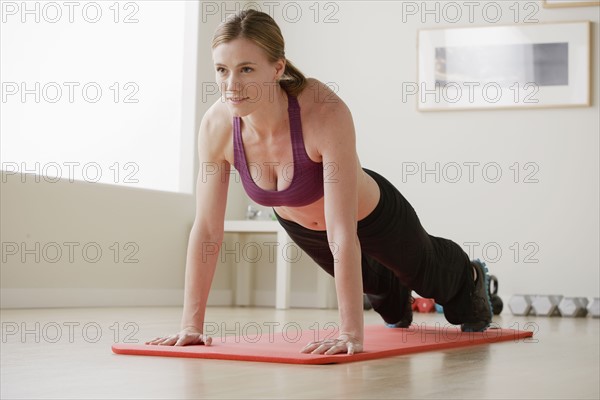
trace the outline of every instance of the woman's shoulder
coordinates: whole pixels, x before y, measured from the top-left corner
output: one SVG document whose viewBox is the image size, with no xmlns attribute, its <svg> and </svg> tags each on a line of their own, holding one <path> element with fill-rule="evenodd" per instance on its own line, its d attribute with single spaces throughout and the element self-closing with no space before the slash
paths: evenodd
<svg viewBox="0 0 600 400">
<path fill-rule="evenodd" d="M 231 114 L 226 105 L 222 100 L 218 99 L 205 113 L 202 118 L 198 135 L 198 143 L 209 147 L 214 154 L 225 154 L 231 138 L 231 131 L 233 127 Z"/>
<path fill-rule="evenodd" d="M 300 105 L 314 113 L 329 113 L 333 111 L 337 111 L 343 109 L 347 109 L 347 107 L 343 100 L 337 95 L 337 85 L 330 83 L 324 83 L 315 78 L 307 78 L 307 84 L 298 96 L 298 98 Z"/>
<path fill-rule="evenodd" d="M 311 77 L 307 79 L 308 84 L 298 96 L 301 110 L 302 127 L 304 136 L 305 147 L 310 158 L 315 161 L 322 160 L 324 149 L 332 143 L 338 143 L 342 140 L 347 140 L 347 135 L 354 135 L 354 131 L 351 112 L 343 101 L 335 92 L 335 86 L 331 86 Z"/>
<path fill-rule="evenodd" d="M 216 100 L 203 115 L 201 124 L 204 126 L 204 131 L 211 136 L 228 134 L 232 127 L 232 116 L 225 103 L 220 99 Z"/>
<path fill-rule="evenodd" d="M 303 114 L 312 119 L 317 119 L 321 124 L 324 119 L 329 120 L 333 117 L 338 117 L 341 115 L 349 115 L 349 109 L 342 99 L 336 94 L 336 85 L 328 84 L 322 82 L 314 78 L 307 78 L 307 84 L 297 97 Z"/>
</svg>

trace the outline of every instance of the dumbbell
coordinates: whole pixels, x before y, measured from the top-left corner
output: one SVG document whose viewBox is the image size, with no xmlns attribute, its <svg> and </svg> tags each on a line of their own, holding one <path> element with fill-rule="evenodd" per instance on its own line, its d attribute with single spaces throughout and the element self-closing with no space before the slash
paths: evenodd
<svg viewBox="0 0 600 400">
<path fill-rule="evenodd" d="M 590 305 L 589 304 L 588 310 L 591 316 L 595 318 L 599 318 L 600 316 L 600 298 L 594 298 Z"/>
<path fill-rule="evenodd" d="M 562 295 L 538 295 L 533 298 L 532 303 L 532 307 L 536 315 L 540 316 L 544 316 L 551 317 L 549 316 L 561 315 L 558 307 L 563 297 Z"/>
<path fill-rule="evenodd" d="M 424 313 L 432 313 L 434 312 L 439 313 L 443 313 L 443 306 L 436 303 L 434 299 L 425 298 L 421 298 L 417 297 L 418 298 L 414 298 L 414 302 L 412 304 L 412 310 L 417 312 Z"/>
<path fill-rule="evenodd" d="M 509 308 L 513 315 L 522 316 L 526 316 L 530 314 L 532 310 L 532 301 L 531 296 L 527 295 L 513 295 L 509 301 Z"/>
<path fill-rule="evenodd" d="M 584 297 L 564 297 L 560 302 L 558 307 L 561 315 L 564 317 L 585 317 L 588 311 L 586 307 L 587 307 L 588 303 L 588 299 Z"/>
<path fill-rule="evenodd" d="M 493 311 L 493 315 L 499 315 L 503 308 L 503 303 L 501 298 L 497 295 L 498 291 L 498 280 L 495 276 L 491 275 L 489 278 L 489 285 L 488 290 Z M 493 290 L 491 289 L 493 285 Z"/>
<path fill-rule="evenodd" d="M 435 303 L 434 299 L 424 298 L 415 298 L 416 310 L 421 313 L 429 313 L 434 312 L 436 311 L 435 307 Z"/>
</svg>

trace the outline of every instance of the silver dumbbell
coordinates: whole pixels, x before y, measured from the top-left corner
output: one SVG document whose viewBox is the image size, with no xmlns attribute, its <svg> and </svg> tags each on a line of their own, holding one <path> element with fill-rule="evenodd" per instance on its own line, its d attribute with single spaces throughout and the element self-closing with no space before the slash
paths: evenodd
<svg viewBox="0 0 600 400">
<path fill-rule="evenodd" d="M 562 295 L 538 295 L 533 297 L 532 303 L 532 307 L 536 315 L 541 316 L 548 316 L 560 315 L 558 307 L 563 297 Z"/>
<path fill-rule="evenodd" d="M 600 318 L 600 298 L 594 298 L 590 305 L 589 304 L 588 310 L 592 317 L 596 318 Z"/>
<path fill-rule="evenodd" d="M 532 309 L 532 301 L 531 296 L 527 295 L 513 295 L 509 301 L 509 307 L 513 315 L 524 316 L 529 315 Z"/>
<path fill-rule="evenodd" d="M 586 307 L 587 307 L 588 303 L 588 299 L 584 297 L 566 297 L 561 300 L 558 306 L 560 313 L 563 317 L 585 317 L 588 311 Z"/>
</svg>

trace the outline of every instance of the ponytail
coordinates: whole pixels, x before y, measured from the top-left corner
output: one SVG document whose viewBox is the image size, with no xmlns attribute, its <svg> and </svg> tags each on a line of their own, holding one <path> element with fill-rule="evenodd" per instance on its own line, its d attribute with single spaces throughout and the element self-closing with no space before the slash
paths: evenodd
<svg viewBox="0 0 600 400">
<path fill-rule="evenodd" d="M 280 80 L 280 84 L 283 89 L 290 94 L 297 97 L 308 84 L 307 80 L 305 76 L 299 69 L 295 67 L 291 61 L 286 58 L 286 65 L 284 73 Z"/>
</svg>

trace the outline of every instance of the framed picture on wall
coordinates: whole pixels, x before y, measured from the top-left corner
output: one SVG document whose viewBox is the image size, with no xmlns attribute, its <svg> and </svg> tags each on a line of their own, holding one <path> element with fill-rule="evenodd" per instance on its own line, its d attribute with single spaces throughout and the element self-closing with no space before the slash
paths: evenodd
<svg viewBox="0 0 600 400">
<path fill-rule="evenodd" d="M 590 77 L 591 25 L 589 21 L 575 22 L 543 23 L 528 25 L 515 25 L 455 28 L 421 29 L 418 33 L 418 76 L 416 85 L 404 84 L 404 96 L 411 93 L 417 97 L 418 111 L 429 111 L 472 109 L 523 108 L 589 106 L 591 102 Z"/>
<path fill-rule="evenodd" d="M 543 4 L 546 8 L 569 7 L 593 6 L 600 6 L 600 0 L 543 0 Z"/>
</svg>

